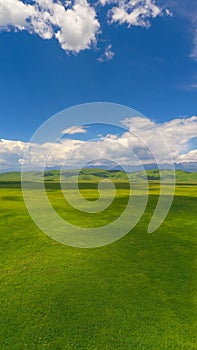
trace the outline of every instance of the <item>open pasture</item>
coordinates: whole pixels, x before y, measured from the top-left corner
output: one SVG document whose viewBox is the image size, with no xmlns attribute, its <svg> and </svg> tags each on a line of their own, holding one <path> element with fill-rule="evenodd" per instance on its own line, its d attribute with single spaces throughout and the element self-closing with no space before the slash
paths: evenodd
<svg viewBox="0 0 197 350">
<path fill-rule="evenodd" d="M 197 185 L 177 184 L 176 193 L 170 212 L 161 227 L 153 234 L 147 234 L 147 228 L 159 195 L 159 187 L 157 183 L 150 184 L 150 193 L 147 209 L 136 227 L 124 237 L 111 245 L 94 249 L 80 249 L 68 247 L 55 242 L 40 231 L 31 220 L 24 203 L 19 182 L 1 182 L 0 191 L 0 218 L 1 222 L 0 247 L 1 281 L 0 298 L 1 308 L 0 323 L 0 342 L 2 350 L 40 350 L 45 349 L 62 350 L 190 350 L 197 349 L 196 305 L 197 299 L 196 291 L 197 285 L 196 263 L 197 227 L 196 205 Z M 116 199 L 103 215 L 86 214 L 74 211 L 65 200 L 56 183 L 46 185 L 49 199 L 59 214 L 74 223 L 84 226 L 101 226 L 116 218 L 124 209 L 129 193 L 128 188 L 121 185 L 118 190 Z M 96 187 L 88 188 L 87 183 L 81 183 L 81 193 L 91 201 L 99 197 Z"/>
</svg>

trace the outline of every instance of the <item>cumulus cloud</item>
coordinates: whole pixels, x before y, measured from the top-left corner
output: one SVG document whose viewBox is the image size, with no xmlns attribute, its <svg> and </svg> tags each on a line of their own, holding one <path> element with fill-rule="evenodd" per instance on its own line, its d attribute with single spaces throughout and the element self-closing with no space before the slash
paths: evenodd
<svg viewBox="0 0 197 350">
<path fill-rule="evenodd" d="M 89 49 L 92 45 L 96 45 L 98 39 L 98 35 L 101 31 L 101 25 L 98 19 L 98 13 L 101 6 L 107 6 L 107 13 L 108 23 L 112 23 L 116 22 L 120 24 L 126 23 L 129 26 L 148 26 L 150 23 L 150 19 L 162 15 L 165 11 L 161 7 L 155 4 L 154 0 L 101 0 L 93 5 L 90 0 L 81 0 L 67 1 L 63 2 L 59 0 L 32 0 L 29 4 L 24 0 L 0 0 L 0 29 L 8 31 L 12 29 L 21 31 L 25 30 L 32 34 L 36 34 L 45 39 L 56 38 L 64 51 L 77 53 L 82 50 Z M 113 58 L 114 54 L 109 44 L 102 57 L 101 60 L 109 60 Z"/>
<path fill-rule="evenodd" d="M 136 117 L 128 118 L 122 121 L 128 130 L 121 135 L 115 134 L 110 134 L 103 136 L 96 140 L 76 140 L 63 138 L 58 142 L 54 144 L 50 142 L 41 144 L 31 144 L 30 149 L 28 163 L 33 170 L 38 169 L 43 163 L 47 167 L 64 166 L 77 168 L 89 161 L 95 161 L 103 158 L 112 160 L 126 167 L 129 165 L 139 165 L 139 162 L 146 164 L 154 163 L 156 158 L 159 164 L 164 164 L 172 162 L 178 163 L 189 162 L 197 162 L 197 147 L 193 150 L 197 135 L 197 116 L 193 116 L 189 118 L 179 118 L 163 123 L 157 123 L 137 115 Z M 2 140 L 0 142 L 0 170 L 19 168 L 23 163 L 24 153 L 28 144 L 22 141 Z M 71 135 L 77 132 L 84 132 L 84 127 L 72 127 L 63 131 L 62 135 Z M 166 151 L 165 143 L 170 148 Z M 169 151 L 172 157 L 169 157 Z"/>
<path fill-rule="evenodd" d="M 184 17 L 190 22 L 190 30 L 194 31 L 193 49 L 191 55 L 193 59 L 197 60 L 197 17 L 196 12 L 197 6 L 195 0 L 183 0 L 182 2 L 169 0 L 164 1 L 156 0 L 98 0 L 96 3 L 89 0 L 70 0 L 66 1 L 58 0 L 34 0 L 30 1 L 22 0 L 0 0 L 0 30 L 5 31 L 16 30 L 20 31 L 25 30 L 31 34 L 35 34 L 44 39 L 49 39 L 56 38 L 62 49 L 68 52 L 78 53 L 82 50 L 89 49 L 93 46 L 96 46 L 99 36 L 102 30 L 102 23 L 98 20 L 101 7 L 105 7 L 107 16 L 104 20 L 110 24 L 116 23 L 120 25 L 125 24 L 129 27 L 138 26 L 145 27 L 149 27 L 152 19 L 163 15 L 167 16 L 172 15 L 171 8 L 174 14 Z M 100 61 L 108 60 L 113 58 L 114 54 L 109 45 L 99 60 Z"/>
<path fill-rule="evenodd" d="M 178 158 L 178 161 L 179 163 L 184 162 L 197 162 L 197 149 L 193 150 L 188 152 L 188 153 L 180 155 Z"/>
<path fill-rule="evenodd" d="M 9 31 L 13 28 L 17 30 L 27 30 L 29 33 L 33 33 L 38 35 L 44 39 L 50 39 L 54 37 L 58 40 L 61 46 L 64 50 L 78 53 L 79 51 L 90 48 L 92 44 L 96 43 L 96 39 L 100 26 L 95 10 L 86 0 L 76 0 L 73 5 L 68 2 L 64 5 L 59 1 L 47 0 L 36 0 L 31 3 L 33 4 L 28 4 L 20 0 L 0 0 L 0 24 L 1 30 L 5 30 Z"/>
<path fill-rule="evenodd" d="M 124 120 L 123 123 L 125 125 L 129 128 L 130 133 L 136 134 L 143 140 L 145 144 L 149 144 L 155 151 L 154 151 L 161 163 L 169 162 L 168 153 L 166 153 L 164 147 L 162 147 L 162 143 L 167 144 L 172 157 L 175 162 L 179 162 L 181 155 L 188 151 L 190 141 L 197 137 L 197 116 L 193 116 L 189 118 L 177 118 L 167 122 L 163 123 L 156 123 L 148 119 L 140 117 L 130 118 Z M 158 130 L 162 138 L 160 141 L 158 138 L 158 136 L 155 130 Z M 128 135 L 122 135 L 123 138 Z M 128 140 L 131 142 L 132 138 Z"/>
<path fill-rule="evenodd" d="M 10 140 L 0 139 L 0 170 L 6 170 L 17 169 L 18 167 L 18 159 L 23 157 L 27 145 L 25 142 Z"/>
<path fill-rule="evenodd" d="M 2 0 L 0 2 L 0 24 L 5 27 L 9 25 L 11 25 L 17 28 L 18 29 L 24 29 L 27 24 L 27 19 L 36 15 L 36 8 L 30 4 L 26 4 L 18 0 L 10 0 L 6 1 Z"/>
<path fill-rule="evenodd" d="M 59 166 L 64 164 L 65 159 L 69 158 L 69 153 L 72 153 L 74 149 L 78 146 L 83 142 L 79 140 L 67 140 L 63 139 L 58 143 L 52 143 L 48 142 L 41 144 L 36 144 L 32 143 L 30 144 L 26 142 L 10 140 L 0 139 L 0 157 L 1 161 L 0 165 L 0 169 L 3 170 L 6 168 L 11 169 L 19 169 L 19 166 L 23 164 L 23 160 L 25 152 L 29 147 L 30 153 L 29 159 L 28 161 L 32 168 L 35 169 L 41 165 L 46 163 L 46 166 Z"/>
<path fill-rule="evenodd" d="M 116 3 L 109 12 L 109 15 L 111 22 L 117 22 L 121 24 L 125 23 L 129 26 L 150 26 L 150 18 L 156 18 L 157 16 L 161 16 L 164 12 L 160 6 L 156 5 L 154 0 L 133 0 L 111 1 L 101 0 L 101 4 L 110 3 Z M 167 10 L 166 14 L 170 14 Z"/>
</svg>

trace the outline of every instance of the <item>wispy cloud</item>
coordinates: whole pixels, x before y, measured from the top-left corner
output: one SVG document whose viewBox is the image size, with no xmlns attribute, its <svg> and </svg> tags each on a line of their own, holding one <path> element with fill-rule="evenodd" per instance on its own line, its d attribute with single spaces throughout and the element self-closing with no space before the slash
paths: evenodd
<svg viewBox="0 0 197 350">
<path fill-rule="evenodd" d="M 188 84 L 183 84 L 180 86 L 178 87 L 182 90 L 189 91 L 193 92 L 191 91 L 194 91 L 194 93 L 197 89 L 197 83 L 195 78 L 194 82 L 186 83 Z"/>
<path fill-rule="evenodd" d="M 197 61 L 197 15 L 196 17 L 196 28 L 194 36 L 193 45 L 193 49 L 190 56 L 192 56 L 190 57 Z"/>
<path fill-rule="evenodd" d="M 104 54 L 99 57 L 98 60 L 100 62 L 108 61 L 112 59 L 113 59 L 113 58 L 115 54 L 112 50 L 112 46 L 110 43 L 106 48 Z"/>
<path fill-rule="evenodd" d="M 191 89 L 197 89 L 197 83 L 193 83 L 195 84 L 191 84 Z"/>
<path fill-rule="evenodd" d="M 73 126 L 71 127 L 63 130 L 62 129 L 61 134 L 67 135 L 65 134 L 70 135 L 84 133 L 88 132 L 87 131 L 87 127 L 83 126 Z"/>
<path fill-rule="evenodd" d="M 175 15 L 180 17 L 188 22 L 188 32 L 194 33 L 193 34 L 193 49 L 191 50 L 190 57 L 195 60 L 197 60 L 197 1 L 195 0 L 165 0 L 166 4 L 166 6 L 169 6 L 172 10 Z"/>
</svg>

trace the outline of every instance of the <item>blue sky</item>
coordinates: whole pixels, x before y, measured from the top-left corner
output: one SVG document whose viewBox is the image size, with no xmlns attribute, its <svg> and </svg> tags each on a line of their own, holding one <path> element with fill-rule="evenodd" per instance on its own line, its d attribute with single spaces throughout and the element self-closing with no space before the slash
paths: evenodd
<svg viewBox="0 0 197 350">
<path fill-rule="evenodd" d="M 0 138 L 8 140 L 19 140 L 26 142 L 38 127 L 51 116 L 65 108 L 82 103 L 100 101 L 117 103 L 126 105 L 137 110 L 157 123 L 168 121 L 181 117 L 191 117 L 197 114 L 197 4 L 192 0 L 183 0 L 181 3 L 177 0 L 163 2 L 166 6 L 162 6 L 162 1 L 142 0 L 135 0 L 137 10 L 142 11 L 135 24 L 133 18 L 129 17 L 134 8 L 128 6 L 129 1 L 124 0 L 124 17 L 120 15 L 120 6 L 118 1 L 100 0 L 100 2 L 81 0 L 65 5 L 66 9 L 71 9 L 77 4 L 91 11 L 88 27 L 77 38 L 71 38 L 72 34 L 56 21 L 46 28 L 46 22 L 41 13 L 39 22 L 34 23 L 31 16 L 24 19 L 21 14 L 29 3 L 28 13 L 35 11 L 35 1 L 0 0 L 0 113 L 1 131 Z M 38 4 L 46 10 L 46 0 L 37 0 Z M 51 7 L 57 1 L 49 0 L 48 3 Z M 17 6 L 19 2 L 24 5 L 21 11 Z M 57 24 L 60 29 L 59 37 L 57 33 Z M 147 12 L 143 18 L 144 8 Z M 88 38 L 88 29 L 91 33 Z M 42 28 L 39 23 L 43 21 Z M 190 139 L 190 144 L 195 144 Z"/>
</svg>

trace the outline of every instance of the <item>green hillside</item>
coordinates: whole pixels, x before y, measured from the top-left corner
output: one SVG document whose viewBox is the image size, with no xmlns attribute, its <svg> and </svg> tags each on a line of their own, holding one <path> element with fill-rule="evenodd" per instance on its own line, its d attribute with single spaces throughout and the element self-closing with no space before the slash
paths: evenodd
<svg viewBox="0 0 197 350">
<path fill-rule="evenodd" d="M 130 173 L 129 176 L 132 180 L 135 180 L 140 178 L 145 179 L 147 175 L 147 179 L 150 181 L 159 181 L 160 179 L 160 174 L 159 170 L 155 169 L 152 170 L 148 170 L 145 172 L 138 172 Z M 176 182 L 181 183 L 192 183 L 197 182 L 197 172 L 186 172 L 181 170 L 177 170 L 175 171 L 176 175 Z M 162 179 L 164 179 L 168 182 L 169 182 L 173 179 L 173 175 L 172 170 L 161 170 L 161 175 Z"/>
<path fill-rule="evenodd" d="M 98 181 L 102 179 L 111 179 L 115 181 L 123 181 L 127 180 L 127 174 L 122 171 L 118 170 L 107 170 L 100 168 L 85 168 L 81 170 L 79 177 L 80 181 Z M 154 170 L 148 170 L 145 172 L 138 172 L 128 173 L 129 178 L 133 181 L 141 179 L 146 179 L 146 175 L 149 181 L 160 181 L 160 172 L 156 169 Z M 182 183 L 193 183 L 197 182 L 197 172 L 187 172 L 180 170 L 176 170 L 176 181 Z M 9 172 L 7 173 L 0 173 L 0 181 L 16 181 L 20 182 L 21 176 L 21 172 Z M 45 171 L 44 177 L 46 181 L 59 181 L 60 174 L 60 170 L 51 170 L 49 171 Z M 76 170 L 65 170 L 61 172 L 62 180 L 72 181 L 76 179 L 78 171 Z M 32 174 L 35 181 L 40 181 L 42 177 L 42 173 L 38 171 L 26 173 L 26 180 L 32 180 Z M 161 176 L 169 183 L 172 179 L 172 170 L 161 170 Z"/>
</svg>

